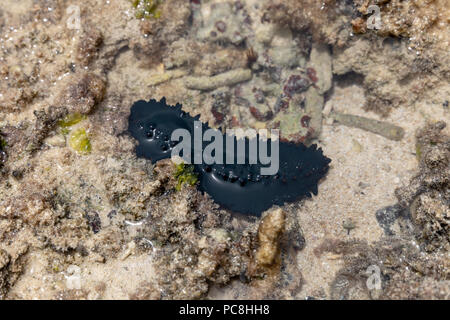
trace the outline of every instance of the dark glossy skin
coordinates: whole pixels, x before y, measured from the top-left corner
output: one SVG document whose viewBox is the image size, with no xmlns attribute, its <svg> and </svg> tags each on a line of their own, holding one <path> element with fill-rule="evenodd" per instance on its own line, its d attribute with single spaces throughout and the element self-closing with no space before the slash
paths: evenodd
<svg viewBox="0 0 450 320">
<path fill-rule="evenodd" d="M 229 165 L 215 164 L 211 165 L 197 164 L 194 167 L 199 179 L 198 189 L 209 194 L 217 203 L 230 210 L 246 214 L 260 216 L 262 212 L 274 205 L 282 205 L 286 202 L 292 202 L 304 197 L 311 197 L 311 193 L 317 194 L 319 180 L 326 175 L 331 160 L 323 155 L 321 148 L 317 149 L 315 144 L 308 148 L 302 144 L 280 142 L 280 167 L 277 174 L 270 176 L 263 176 L 259 174 L 262 164 L 239 164 Z M 194 121 L 198 120 L 199 116 L 193 117 L 181 110 L 181 105 L 167 106 L 164 97 L 161 101 L 151 100 L 149 102 L 139 101 L 132 105 L 128 131 L 139 143 L 136 149 L 137 156 L 149 159 L 153 162 L 166 158 L 170 158 L 172 148 L 176 143 L 170 141 L 171 133 L 178 128 L 184 128 L 193 133 Z M 203 131 L 209 128 L 208 124 L 203 124 Z M 204 147 L 210 142 L 202 142 Z"/>
</svg>

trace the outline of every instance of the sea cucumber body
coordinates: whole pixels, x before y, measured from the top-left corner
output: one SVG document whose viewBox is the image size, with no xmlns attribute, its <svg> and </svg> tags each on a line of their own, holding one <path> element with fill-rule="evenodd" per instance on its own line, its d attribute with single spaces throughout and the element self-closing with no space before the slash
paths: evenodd
<svg viewBox="0 0 450 320">
<path fill-rule="evenodd" d="M 303 197 L 310 197 L 312 193 L 316 195 L 318 191 L 318 182 L 326 173 L 331 160 L 323 155 L 322 150 L 314 145 L 307 147 L 302 144 L 280 142 L 279 147 L 280 166 L 277 175 L 260 175 L 261 163 L 253 164 L 222 164 L 195 164 L 194 167 L 199 179 L 198 187 L 200 191 L 208 193 L 213 200 L 227 209 L 245 214 L 260 216 L 262 212 L 274 205 L 282 205 L 287 202 L 295 201 Z M 129 121 L 129 132 L 139 143 L 136 149 L 137 156 L 149 159 L 153 162 L 170 157 L 172 148 L 177 144 L 169 140 L 174 129 L 183 128 L 189 131 L 193 137 L 194 127 L 194 121 L 198 120 L 199 116 L 193 117 L 181 110 L 181 105 L 167 106 L 164 97 L 161 101 L 151 100 L 149 102 L 139 101 L 132 106 Z M 203 124 L 203 132 L 209 128 L 208 124 Z M 209 142 L 203 142 L 203 151 L 206 146 Z M 248 138 L 245 143 L 249 143 Z"/>
</svg>

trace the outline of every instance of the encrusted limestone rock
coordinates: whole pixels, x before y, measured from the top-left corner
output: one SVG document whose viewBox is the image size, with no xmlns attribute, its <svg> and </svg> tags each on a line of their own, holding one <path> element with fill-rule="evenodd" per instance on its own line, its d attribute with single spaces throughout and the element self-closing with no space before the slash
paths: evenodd
<svg viewBox="0 0 450 320">
<path fill-rule="evenodd" d="M 417 237 L 422 243 L 426 250 L 431 251 L 438 249 L 443 249 L 448 251 L 450 248 L 450 209 L 449 205 L 450 199 L 450 138 L 441 132 L 447 125 L 443 122 L 439 122 L 430 124 L 417 132 L 417 146 L 416 151 L 420 159 L 419 172 L 411 181 L 409 185 L 400 188 L 395 191 L 401 205 L 411 211 L 412 219 L 417 229 Z"/>
<path fill-rule="evenodd" d="M 101 102 L 104 96 L 106 88 L 106 84 L 104 80 L 96 74 L 88 72 L 73 76 L 73 78 L 69 79 L 67 86 L 59 100 L 60 104 L 66 106 L 71 113 L 76 113 L 87 114 L 93 111 L 94 107 Z"/>
<path fill-rule="evenodd" d="M 259 226 L 258 231 L 258 235 L 259 247 L 256 253 L 256 260 L 258 265 L 263 266 L 269 266 L 274 263 L 279 253 L 279 243 L 280 237 L 284 231 L 285 223 L 285 212 L 280 208 L 276 209 L 268 212 L 262 219 Z"/>
</svg>

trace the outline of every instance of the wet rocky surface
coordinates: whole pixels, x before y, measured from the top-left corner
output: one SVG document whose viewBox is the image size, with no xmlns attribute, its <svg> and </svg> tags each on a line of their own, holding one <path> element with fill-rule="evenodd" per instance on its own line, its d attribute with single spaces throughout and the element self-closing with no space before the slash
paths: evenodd
<svg viewBox="0 0 450 320">
<path fill-rule="evenodd" d="M 29 0 L 18 2 L 4 0 L 0 6 L 0 299 L 108 299 L 270 298 L 281 299 L 449 299 L 449 98 L 448 11 L 445 1 L 384 1 L 380 5 L 381 29 L 366 28 L 371 15 L 366 11 L 375 1 L 271 1 L 224 1 L 140 0 L 136 9 L 131 1 L 87 1 Z M 319 144 L 333 161 L 328 177 L 319 185 L 319 195 L 307 200 L 267 210 L 260 219 L 243 216 L 221 209 L 208 197 L 187 184 L 178 191 L 174 164 L 166 160 L 155 165 L 134 155 L 135 141 L 126 133 L 129 111 L 134 100 L 166 97 L 169 104 L 182 103 L 184 109 L 214 127 L 231 128 L 280 129 L 282 140 Z M 376 271 L 382 287 L 366 285 Z M 147 2 L 152 4 L 150 13 L 140 11 Z"/>
</svg>

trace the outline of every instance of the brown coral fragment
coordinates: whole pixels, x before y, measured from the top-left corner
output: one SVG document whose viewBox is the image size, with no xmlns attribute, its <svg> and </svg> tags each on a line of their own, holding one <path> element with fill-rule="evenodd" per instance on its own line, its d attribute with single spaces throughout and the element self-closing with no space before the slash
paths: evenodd
<svg viewBox="0 0 450 320">
<path fill-rule="evenodd" d="M 258 230 L 259 247 L 256 253 L 256 261 L 259 266 L 268 266 L 272 265 L 275 261 L 279 252 L 279 241 L 282 234 L 284 230 L 285 224 L 285 212 L 280 208 L 275 209 L 275 210 L 268 212 L 266 216 L 261 220 Z"/>
</svg>

